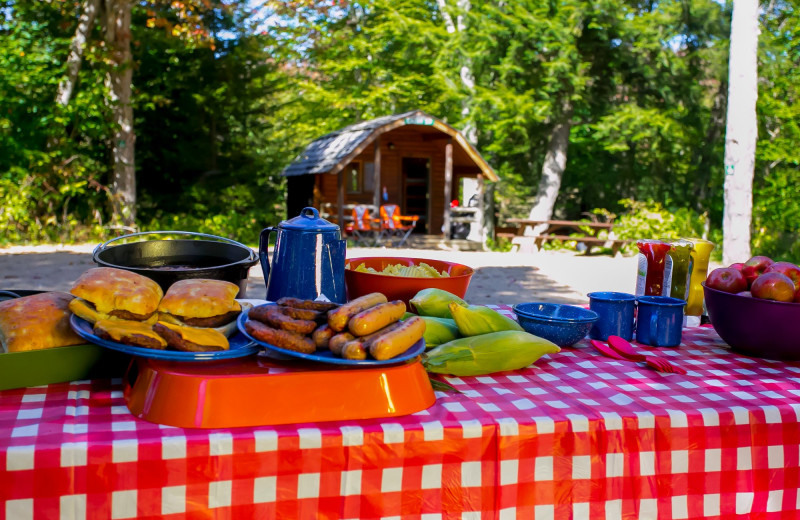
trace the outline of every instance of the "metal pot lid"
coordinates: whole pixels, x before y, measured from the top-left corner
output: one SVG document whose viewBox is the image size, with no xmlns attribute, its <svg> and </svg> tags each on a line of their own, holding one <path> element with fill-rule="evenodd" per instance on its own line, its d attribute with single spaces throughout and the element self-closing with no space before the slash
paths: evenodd
<svg viewBox="0 0 800 520">
<path fill-rule="evenodd" d="M 282 222 L 278 227 L 281 229 L 306 232 L 314 232 L 339 231 L 339 226 L 328 221 L 320 217 L 317 209 L 313 207 L 305 207 L 301 212 L 299 216 L 293 218 Z"/>
</svg>

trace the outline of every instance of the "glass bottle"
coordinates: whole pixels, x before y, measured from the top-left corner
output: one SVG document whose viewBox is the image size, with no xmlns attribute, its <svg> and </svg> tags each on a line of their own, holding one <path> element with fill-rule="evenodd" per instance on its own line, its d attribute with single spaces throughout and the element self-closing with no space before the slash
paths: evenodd
<svg viewBox="0 0 800 520">
<path fill-rule="evenodd" d="M 685 312 L 686 316 L 701 316 L 703 313 L 704 292 L 701 283 L 705 281 L 707 276 L 710 257 L 711 253 L 715 247 L 714 243 L 707 240 L 696 238 L 688 238 L 688 240 L 693 243 L 693 249 L 691 254 L 693 263 Z"/>
<path fill-rule="evenodd" d="M 638 263 L 636 290 L 636 296 L 660 296 L 669 294 L 672 269 L 672 261 L 667 254 L 672 245 L 661 240 L 645 239 L 637 240 L 637 246 L 640 252 Z"/>
<path fill-rule="evenodd" d="M 687 300 L 693 261 L 691 254 L 693 250 L 694 246 L 691 241 L 683 239 L 670 241 L 670 249 L 667 253 L 672 261 L 672 272 L 670 286 L 669 296 L 683 300 Z"/>
</svg>

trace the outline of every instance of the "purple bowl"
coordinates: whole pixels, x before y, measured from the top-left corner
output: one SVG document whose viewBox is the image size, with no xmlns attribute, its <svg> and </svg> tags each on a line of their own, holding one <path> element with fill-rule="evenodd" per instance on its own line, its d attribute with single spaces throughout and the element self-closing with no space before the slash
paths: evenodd
<svg viewBox="0 0 800 520">
<path fill-rule="evenodd" d="M 705 302 L 711 323 L 717 333 L 733 350 L 749 356 L 788 361 L 800 360 L 800 303 L 791 303 L 768 300 L 728 293 L 707 287 L 703 282 Z"/>
</svg>

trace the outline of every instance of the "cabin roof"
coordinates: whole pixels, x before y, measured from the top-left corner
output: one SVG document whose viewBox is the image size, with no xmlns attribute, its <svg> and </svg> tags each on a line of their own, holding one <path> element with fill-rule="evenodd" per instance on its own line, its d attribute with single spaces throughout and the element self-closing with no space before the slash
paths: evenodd
<svg viewBox="0 0 800 520">
<path fill-rule="evenodd" d="M 293 162 L 282 171 L 281 176 L 292 176 L 310 174 L 337 173 L 356 157 L 380 135 L 405 125 L 416 125 L 425 128 L 433 128 L 452 137 L 454 142 L 461 147 L 489 181 L 498 181 L 499 179 L 494 171 L 462 134 L 447 124 L 420 110 L 381 117 L 367 121 L 356 123 L 321 137 L 309 144 L 303 152 L 298 155 Z"/>
</svg>

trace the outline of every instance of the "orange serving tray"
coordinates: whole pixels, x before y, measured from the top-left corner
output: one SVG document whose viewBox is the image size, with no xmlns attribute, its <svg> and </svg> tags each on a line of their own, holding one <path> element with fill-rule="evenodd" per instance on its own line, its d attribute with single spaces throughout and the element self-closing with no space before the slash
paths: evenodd
<svg viewBox="0 0 800 520">
<path fill-rule="evenodd" d="M 260 354 L 244 358 L 198 363 L 177 362 L 140 358 L 133 359 L 126 375 L 124 394 L 128 407 L 133 415 L 154 423 L 187 428 L 220 428 L 389 417 L 411 414 L 429 408 L 436 400 L 426 371 L 418 359 L 395 365 L 383 365 L 372 368 L 347 368 L 300 360 L 282 361 Z"/>
</svg>

